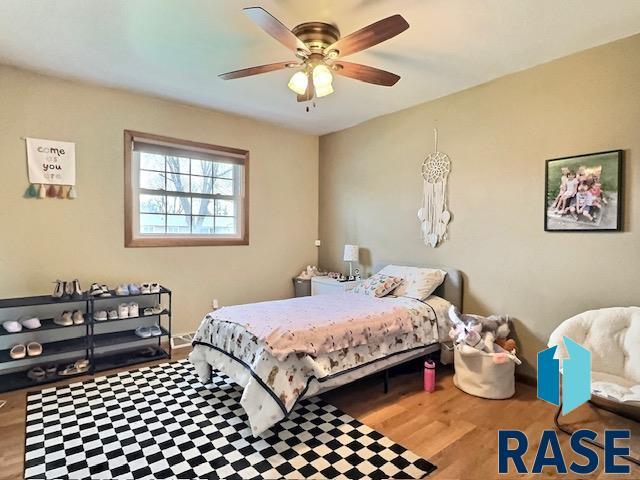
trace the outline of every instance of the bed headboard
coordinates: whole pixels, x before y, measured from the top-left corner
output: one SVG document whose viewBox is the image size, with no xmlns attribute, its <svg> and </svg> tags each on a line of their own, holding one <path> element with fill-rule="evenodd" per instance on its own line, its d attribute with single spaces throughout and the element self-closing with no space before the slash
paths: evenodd
<svg viewBox="0 0 640 480">
<path fill-rule="evenodd" d="M 443 283 L 434 293 L 434 295 L 440 296 L 456 306 L 457 306 L 460 311 L 463 311 L 463 278 L 461 272 L 456 269 L 448 267 L 440 266 L 412 265 L 407 265 L 406 263 L 402 263 L 402 265 L 429 268 L 438 268 L 447 272 L 447 274 Z M 377 272 L 387 265 L 392 264 L 399 265 L 399 263 L 388 262 L 377 264 L 372 271 Z"/>
</svg>

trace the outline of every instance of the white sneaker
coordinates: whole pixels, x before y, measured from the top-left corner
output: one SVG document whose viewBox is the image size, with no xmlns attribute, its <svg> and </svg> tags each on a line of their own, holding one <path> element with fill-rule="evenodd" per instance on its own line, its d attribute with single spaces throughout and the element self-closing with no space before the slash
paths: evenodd
<svg viewBox="0 0 640 480">
<path fill-rule="evenodd" d="M 108 319 L 111 320 L 117 320 L 118 318 L 118 311 L 114 309 L 115 310 L 109 310 L 108 315 Z"/>
<path fill-rule="evenodd" d="M 140 316 L 139 315 L 139 307 L 137 303 L 132 302 L 128 304 L 129 316 L 131 318 Z"/>
<path fill-rule="evenodd" d="M 36 317 L 20 320 L 20 322 L 22 326 L 30 330 L 36 329 L 41 327 L 41 323 L 39 319 Z"/>
<path fill-rule="evenodd" d="M 118 306 L 118 318 L 123 319 L 128 318 L 129 316 L 129 308 L 128 304 L 124 303 Z"/>
<path fill-rule="evenodd" d="M 94 320 L 99 321 L 103 321 L 107 320 L 107 312 L 102 310 L 94 312 L 93 317 Z"/>
<path fill-rule="evenodd" d="M 154 315 L 158 315 L 162 313 L 164 309 L 163 308 L 161 305 L 155 305 L 157 306 L 152 307 L 152 311 Z"/>
<path fill-rule="evenodd" d="M 144 308 L 143 313 L 145 316 L 152 315 L 153 315 L 153 308 L 151 307 L 146 307 L 148 308 Z"/>
<path fill-rule="evenodd" d="M 151 285 L 148 283 L 142 283 L 140 287 L 140 293 L 143 294 L 150 294 L 151 292 Z"/>
<path fill-rule="evenodd" d="M 22 326 L 19 322 L 15 321 L 5 321 L 2 325 L 5 330 L 9 333 L 16 333 L 21 331 L 22 330 Z"/>
<path fill-rule="evenodd" d="M 160 285 L 157 283 L 151 283 L 150 288 L 150 293 L 160 293 Z"/>
</svg>

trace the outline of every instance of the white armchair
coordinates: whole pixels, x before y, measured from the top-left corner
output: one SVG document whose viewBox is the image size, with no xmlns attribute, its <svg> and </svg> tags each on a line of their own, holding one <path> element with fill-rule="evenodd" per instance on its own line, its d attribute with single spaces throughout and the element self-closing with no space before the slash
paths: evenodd
<svg viewBox="0 0 640 480">
<path fill-rule="evenodd" d="M 558 345 L 558 354 L 562 357 L 566 356 L 562 339 L 565 335 L 591 351 L 592 367 L 592 403 L 625 416 L 640 420 L 640 307 L 614 307 L 584 312 L 563 322 L 551 334 L 548 346 Z"/>
</svg>

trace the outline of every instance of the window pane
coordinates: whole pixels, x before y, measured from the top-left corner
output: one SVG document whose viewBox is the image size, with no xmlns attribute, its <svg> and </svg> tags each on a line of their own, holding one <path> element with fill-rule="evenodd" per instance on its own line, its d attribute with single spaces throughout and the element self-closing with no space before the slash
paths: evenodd
<svg viewBox="0 0 640 480">
<path fill-rule="evenodd" d="M 223 195 L 233 195 L 233 181 L 229 180 L 216 178 L 214 180 L 213 193 Z"/>
<path fill-rule="evenodd" d="M 161 171 L 165 171 L 165 157 L 162 155 L 153 154 L 144 152 L 140 152 L 140 168 L 144 169 Z"/>
<path fill-rule="evenodd" d="M 193 197 L 192 200 L 192 213 L 195 215 L 214 215 L 214 199 L 206 199 Z"/>
<path fill-rule="evenodd" d="M 213 192 L 213 185 L 214 179 L 209 177 L 193 176 L 191 178 L 191 192 L 195 193 L 199 193 L 210 194 Z"/>
<path fill-rule="evenodd" d="M 213 176 L 214 170 L 214 163 L 211 161 L 201 160 L 195 159 L 191 159 L 191 175 L 209 176 Z"/>
<path fill-rule="evenodd" d="M 232 179 L 233 175 L 234 166 L 233 164 L 219 163 L 214 163 L 214 175 L 212 176 L 218 177 Z"/>
<path fill-rule="evenodd" d="M 214 214 L 217 216 L 235 216 L 235 210 L 234 206 L 235 202 L 232 200 L 223 200 L 215 199 L 215 207 Z"/>
<path fill-rule="evenodd" d="M 189 158 L 176 157 L 172 156 L 167 156 L 166 159 L 167 168 L 167 172 L 170 172 L 188 175 L 190 173 Z"/>
<path fill-rule="evenodd" d="M 167 196 L 167 213 L 172 214 L 191 214 L 191 199 L 187 197 Z"/>
<path fill-rule="evenodd" d="M 172 173 L 167 173 L 167 190 L 170 191 L 189 192 L 189 175 L 183 175 Z"/>
<path fill-rule="evenodd" d="M 236 234 L 235 218 L 231 217 L 215 217 L 215 234 Z"/>
<path fill-rule="evenodd" d="M 155 195 L 140 194 L 140 213 L 165 213 L 165 196 Z"/>
<path fill-rule="evenodd" d="M 186 215 L 167 215 L 167 234 L 189 234 L 191 231 L 190 224 L 191 226 L 191 217 Z"/>
<path fill-rule="evenodd" d="M 165 233 L 165 216 L 156 214 L 140 214 L 140 233 Z"/>
<path fill-rule="evenodd" d="M 163 190 L 165 188 L 165 184 L 164 173 L 146 171 L 142 170 L 140 172 L 140 187 L 146 189 L 159 190 L 159 189 Z"/>
<path fill-rule="evenodd" d="M 214 226 L 214 217 L 208 216 L 193 216 L 193 234 L 211 234 L 215 233 Z"/>
</svg>

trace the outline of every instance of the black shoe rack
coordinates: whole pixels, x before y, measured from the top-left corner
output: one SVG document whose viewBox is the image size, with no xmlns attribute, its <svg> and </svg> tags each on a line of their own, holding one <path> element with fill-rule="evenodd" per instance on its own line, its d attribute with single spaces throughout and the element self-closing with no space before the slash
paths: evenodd
<svg viewBox="0 0 640 480">
<path fill-rule="evenodd" d="M 49 306 L 69 305 L 68 310 L 82 310 L 85 320 L 83 324 L 66 326 L 54 324 L 54 319 L 44 314 L 37 315 L 41 323 L 41 328 L 30 330 L 23 327 L 20 332 L 9 333 L 0 325 L 0 340 L 9 347 L 0 350 L 0 393 L 54 382 L 80 375 L 90 375 L 107 370 L 171 357 L 171 319 L 172 291 L 165 287 L 160 287 L 160 292 L 131 295 L 116 295 L 113 290 L 110 297 L 95 297 L 88 295 L 57 299 L 47 295 L 6 299 L 0 299 L 0 311 L 11 308 L 17 311 L 36 307 L 41 311 Z M 168 301 L 160 314 L 144 315 L 144 306 L 139 304 L 139 316 L 98 321 L 92 317 L 96 311 L 117 309 L 117 304 L 140 299 L 156 299 L 161 306 L 164 298 Z M 10 355 L 11 345 L 19 343 L 26 345 L 36 333 L 43 350 L 41 355 L 13 360 Z M 140 338 L 135 333 L 135 328 L 149 319 L 155 319 L 161 330 L 161 335 L 148 338 Z M 74 375 L 61 376 L 57 374 L 66 365 L 84 358 L 90 361 L 89 371 Z M 50 364 L 58 365 L 56 374 L 37 380 L 29 379 L 27 372 L 38 365 L 44 368 Z M 14 318 L 8 318 L 0 313 L 1 322 L 28 317 L 19 312 Z M 68 332 L 76 335 L 61 340 L 52 332 Z M 20 341 L 10 342 L 7 338 L 22 335 Z M 163 349 L 162 341 L 167 338 L 168 350 Z M 57 356 L 54 361 L 46 361 L 51 356 Z M 47 336 L 53 337 L 47 342 Z"/>
</svg>

